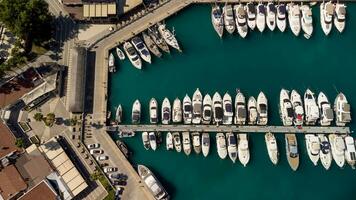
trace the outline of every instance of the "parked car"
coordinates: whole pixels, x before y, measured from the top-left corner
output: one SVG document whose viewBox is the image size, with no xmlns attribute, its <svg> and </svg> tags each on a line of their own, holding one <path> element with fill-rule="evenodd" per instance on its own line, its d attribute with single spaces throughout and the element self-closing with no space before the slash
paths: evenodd
<svg viewBox="0 0 356 200">
<path fill-rule="evenodd" d="M 119 170 L 118 169 L 117 167 L 105 167 L 104 170 L 105 173 L 115 172 Z"/>
<path fill-rule="evenodd" d="M 100 147 L 100 144 L 99 143 L 95 143 L 93 144 L 89 144 L 86 146 L 90 149 L 95 149 Z"/>
<path fill-rule="evenodd" d="M 109 174 L 109 178 L 111 179 L 120 180 L 127 180 L 128 178 L 128 176 L 124 174 L 120 173 L 111 173 L 113 174 Z"/>
<path fill-rule="evenodd" d="M 102 154 L 105 152 L 101 149 L 91 149 L 90 152 L 91 155 L 96 154 Z"/>
<path fill-rule="evenodd" d="M 109 159 L 108 158 L 108 156 L 104 155 L 99 155 L 101 156 L 97 156 L 96 159 L 97 161 L 101 161 Z"/>
</svg>

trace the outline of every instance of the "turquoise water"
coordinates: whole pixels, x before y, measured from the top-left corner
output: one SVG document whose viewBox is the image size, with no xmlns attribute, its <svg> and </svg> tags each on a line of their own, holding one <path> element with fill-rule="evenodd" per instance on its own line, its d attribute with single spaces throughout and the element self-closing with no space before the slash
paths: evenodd
<svg viewBox="0 0 356 200">
<path fill-rule="evenodd" d="M 120 65 L 117 73 L 111 76 L 109 105 L 112 112 L 119 103 L 123 105 L 125 122 L 129 124 L 132 104 L 135 99 L 139 99 L 145 111 L 144 122 L 148 122 L 148 101 L 153 96 L 160 102 L 167 96 L 172 102 L 176 96 L 182 99 L 187 92 L 191 96 L 197 87 L 204 93 L 213 94 L 216 90 L 222 94 L 227 91 L 234 96 L 236 88 L 241 88 L 246 97 L 254 94 L 255 98 L 262 89 L 269 99 L 269 124 L 281 125 L 278 113 L 278 96 L 281 88 L 298 89 L 302 95 L 308 86 L 316 92 L 323 91 L 328 95 L 330 101 L 334 100 L 338 90 L 344 92 L 352 105 L 356 105 L 356 90 L 354 89 L 356 73 L 355 63 L 356 45 L 356 5 L 348 5 L 348 22 L 344 33 L 339 35 L 334 27 L 329 37 L 325 37 L 320 27 L 319 18 L 319 6 L 313 7 L 314 15 L 314 34 L 310 40 L 304 39 L 302 35 L 295 38 L 289 30 L 285 33 L 266 31 L 262 34 L 256 31 L 248 34 L 247 39 L 242 39 L 237 35 L 224 35 L 223 40 L 219 39 L 210 22 L 210 5 L 193 5 L 166 21 L 170 27 L 174 26 L 178 40 L 183 48 L 183 54 L 174 52 L 164 55 L 162 59 L 154 58 L 152 65 L 145 65 L 142 71 L 136 70 L 127 60 Z M 320 165 L 314 168 L 307 155 L 303 136 L 299 136 L 300 166 L 296 173 L 291 170 L 286 159 L 283 135 L 277 135 L 280 157 L 278 166 L 273 166 L 268 157 L 263 135 L 250 134 L 251 160 L 245 169 L 238 161 L 235 165 L 228 159 L 222 160 L 217 156 L 214 138 L 210 155 L 206 158 L 192 153 L 189 157 L 184 154 L 165 150 L 165 146 L 161 146 L 156 152 L 147 151 L 143 148 L 140 136 L 124 140 L 134 153 L 131 160 L 134 164 L 141 163 L 148 166 L 159 178 L 174 199 L 277 199 L 314 199 L 355 199 L 356 172 L 345 165 L 344 169 L 339 169 L 334 162 L 329 172 Z M 355 129 L 355 119 L 351 127 Z"/>
</svg>

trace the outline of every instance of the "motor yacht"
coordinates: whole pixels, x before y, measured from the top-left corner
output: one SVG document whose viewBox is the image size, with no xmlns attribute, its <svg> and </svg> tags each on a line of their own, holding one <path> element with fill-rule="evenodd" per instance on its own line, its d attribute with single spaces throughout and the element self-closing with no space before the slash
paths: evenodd
<svg viewBox="0 0 356 200">
<path fill-rule="evenodd" d="M 113 54 L 111 53 L 110 52 L 108 66 L 109 72 L 113 73 L 116 72 L 115 59 Z"/>
<path fill-rule="evenodd" d="M 133 104 L 132 111 L 132 123 L 137 124 L 141 123 L 140 122 L 141 116 L 141 105 L 139 101 L 140 100 L 136 100 Z"/>
<path fill-rule="evenodd" d="M 236 160 L 238 155 L 237 154 L 237 142 L 236 138 L 234 134 L 229 132 L 230 133 L 226 133 L 227 142 L 227 146 L 228 152 L 230 158 L 233 162 L 234 164 Z"/>
<path fill-rule="evenodd" d="M 191 124 L 192 120 L 192 103 L 190 97 L 187 95 L 186 95 L 183 100 L 183 116 L 184 124 Z"/>
<path fill-rule="evenodd" d="M 343 139 L 345 139 L 345 143 L 346 147 L 345 152 L 345 158 L 347 162 L 352 168 L 353 170 L 355 167 L 356 157 L 355 142 L 353 137 L 351 136 L 347 136 Z"/>
<path fill-rule="evenodd" d="M 172 133 L 173 139 L 174 147 L 177 152 L 181 152 L 182 148 L 181 140 L 179 132 L 174 132 Z"/>
<path fill-rule="evenodd" d="M 146 185 L 149 189 L 153 195 L 156 200 L 169 200 L 169 196 L 166 190 L 164 189 L 162 185 L 154 175 L 146 166 L 142 165 L 138 165 L 138 173 L 141 178 Z"/>
<path fill-rule="evenodd" d="M 215 4 L 212 8 L 211 14 L 211 18 L 213 26 L 215 30 L 221 39 L 222 35 L 223 37 L 224 25 L 223 14 L 221 9 L 220 6 L 216 5 Z"/>
<path fill-rule="evenodd" d="M 171 105 L 169 100 L 167 99 L 169 98 L 166 98 L 163 100 L 161 113 L 162 119 L 162 124 L 169 124 L 171 120 Z"/>
<path fill-rule="evenodd" d="M 319 157 L 320 148 L 320 144 L 319 139 L 316 135 L 312 134 L 306 134 L 305 137 L 307 152 L 310 159 L 315 166 L 316 166 L 319 160 L 320 156 Z"/>
<path fill-rule="evenodd" d="M 143 60 L 149 63 L 151 63 L 151 56 L 149 51 L 145 44 L 140 37 L 136 36 L 131 39 L 131 43 L 132 43 L 136 50 L 139 54 Z"/>
<path fill-rule="evenodd" d="M 223 133 L 217 133 L 216 136 L 216 141 L 218 154 L 221 159 L 225 159 L 227 155 L 226 141 L 225 136 Z"/>
<path fill-rule="evenodd" d="M 223 113 L 222 103 L 222 99 L 219 93 L 217 92 L 216 92 L 213 97 L 213 112 L 214 120 L 215 124 L 219 125 L 223 120 L 223 115 L 224 111 Z"/>
<path fill-rule="evenodd" d="M 320 5 L 320 20 L 322 29 L 325 34 L 325 35 L 329 35 L 331 31 L 332 27 L 332 24 L 334 12 L 334 4 L 330 1 L 328 2 L 322 2 Z"/>
<path fill-rule="evenodd" d="M 207 158 L 208 153 L 209 155 L 210 143 L 210 138 L 209 133 L 203 133 L 202 136 L 202 140 L 201 138 L 202 144 L 202 152 L 205 158 L 206 156 Z"/>
<path fill-rule="evenodd" d="M 287 9 L 285 4 L 284 3 L 280 3 L 282 4 L 277 5 L 277 24 L 276 22 L 278 29 L 282 32 L 284 32 L 286 28 L 287 24 Z"/>
<path fill-rule="evenodd" d="M 200 153 L 202 149 L 201 145 L 200 134 L 199 132 L 193 132 L 192 135 L 191 139 L 192 137 L 193 148 L 196 154 L 199 154 Z"/>
<path fill-rule="evenodd" d="M 295 135 L 296 134 L 285 134 L 286 151 L 287 155 L 287 159 L 289 164 L 293 171 L 295 171 L 298 169 L 299 165 L 299 156 L 297 144 L 297 139 Z"/>
<path fill-rule="evenodd" d="M 329 142 L 326 136 L 322 134 L 319 134 L 318 137 L 319 137 L 320 145 L 320 160 L 324 168 L 327 170 L 330 168 L 332 161 L 331 147 Z"/>
<path fill-rule="evenodd" d="M 160 58 L 162 55 L 162 54 L 159 49 L 159 48 L 153 40 L 146 32 L 142 32 L 142 34 L 143 40 L 150 52 L 154 55 Z"/>
<path fill-rule="evenodd" d="M 157 147 L 157 145 L 156 134 L 154 132 L 150 132 L 149 135 L 149 142 L 151 149 L 155 151 Z"/>
<path fill-rule="evenodd" d="M 240 4 L 234 6 L 235 17 L 235 21 L 237 28 L 237 30 L 239 34 L 242 38 L 245 38 L 247 36 L 248 30 L 247 19 L 247 15 L 244 7 L 243 4 L 240 3 Z"/>
<path fill-rule="evenodd" d="M 345 143 L 343 138 L 339 135 L 333 134 L 329 134 L 328 138 L 331 145 L 331 148 L 332 156 L 337 165 L 341 168 L 344 166 L 345 160 Z"/>
<path fill-rule="evenodd" d="M 275 165 L 278 163 L 279 159 L 279 154 L 278 150 L 277 141 L 274 135 L 270 132 L 269 132 L 265 134 L 265 141 L 269 157 L 272 163 Z"/>
<path fill-rule="evenodd" d="M 250 29 L 253 30 L 255 29 L 256 25 L 256 8 L 253 2 L 250 2 L 245 5 L 245 9 L 247 13 L 247 23 Z"/>
<path fill-rule="evenodd" d="M 172 132 L 168 132 L 166 135 L 166 149 L 169 150 L 173 150 L 174 146 L 173 137 L 171 133 Z"/>
<path fill-rule="evenodd" d="M 267 15 L 266 20 L 268 28 L 272 31 L 274 31 L 274 30 L 276 26 L 276 18 L 277 10 L 275 4 L 273 2 L 269 2 L 267 5 Z"/>
<path fill-rule="evenodd" d="M 212 119 L 212 100 L 209 94 L 206 94 L 204 97 L 203 102 L 203 106 L 202 119 L 202 123 L 205 124 L 210 124 Z"/>
<path fill-rule="evenodd" d="M 253 125 L 257 123 L 257 119 L 258 115 L 257 110 L 257 103 L 255 98 L 251 96 L 248 101 L 248 124 Z"/>
<path fill-rule="evenodd" d="M 300 95 L 296 90 L 292 90 L 290 97 L 290 100 L 292 104 L 294 113 L 294 117 L 293 122 L 295 126 L 302 126 L 304 122 L 304 111 L 302 99 Z"/>
<path fill-rule="evenodd" d="M 232 100 L 231 96 L 227 93 L 225 93 L 225 95 L 223 97 L 223 124 L 228 125 L 232 124 L 233 120 L 233 109 Z"/>
<path fill-rule="evenodd" d="M 304 95 L 304 101 L 305 119 L 305 123 L 308 125 L 315 125 L 317 121 L 319 118 L 319 109 L 318 107 L 315 99 L 314 94 L 310 89 L 307 89 Z"/>
<path fill-rule="evenodd" d="M 268 101 L 264 93 L 262 92 L 260 92 L 257 99 L 257 110 L 258 114 L 257 125 L 267 125 L 268 119 Z"/>
<path fill-rule="evenodd" d="M 335 7 L 334 18 L 334 24 L 337 30 L 341 33 L 344 31 L 346 19 L 346 5 L 342 3 L 337 2 Z"/>
<path fill-rule="evenodd" d="M 183 148 L 184 152 L 186 155 L 190 155 L 191 151 L 191 147 L 190 136 L 189 132 L 183 132 L 182 134 L 183 144 Z"/>
<path fill-rule="evenodd" d="M 295 36 L 298 36 L 300 32 L 301 28 L 301 19 L 300 9 L 298 4 L 290 3 L 288 5 L 288 19 L 291 31 L 292 31 Z"/>
<path fill-rule="evenodd" d="M 158 30 L 157 25 L 155 25 L 149 28 L 148 28 L 147 32 L 150 37 L 158 47 L 162 50 L 167 53 L 170 53 L 170 51 L 169 47 L 165 41 L 160 34 Z"/>
<path fill-rule="evenodd" d="M 152 98 L 150 101 L 149 105 L 150 123 L 156 124 L 157 122 L 158 124 L 158 104 L 155 98 Z"/>
<path fill-rule="evenodd" d="M 182 51 L 174 34 L 168 29 L 167 29 L 165 24 L 161 23 L 162 24 L 158 24 L 158 29 L 161 35 L 167 44 L 172 47 L 181 52 Z"/>
<path fill-rule="evenodd" d="M 183 118 L 182 111 L 182 107 L 181 100 L 178 98 L 176 98 L 173 103 L 172 118 L 173 123 L 178 123 L 182 122 L 182 116 Z"/>
<path fill-rule="evenodd" d="M 247 134 L 243 133 L 239 134 L 238 135 L 238 157 L 242 165 L 245 167 L 248 163 L 250 159 L 250 156 L 249 147 Z"/>
<path fill-rule="evenodd" d="M 130 61 L 133 65 L 134 67 L 138 69 L 142 69 L 142 63 L 141 59 L 138 55 L 136 51 L 132 45 L 131 43 L 127 42 L 125 42 L 123 46 L 124 48 L 124 50 Z"/>
<path fill-rule="evenodd" d="M 244 96 L 243 93 L 238 90 L 235 99 L 235 124 L 240 125 L 244 125 L 246 122 L 247 115 L 246 106 L 246 101 Z"/>
<path fill-rule="evenodd" d="M 302 14 L 301 22 L 302 28 L 304 32 L 307 36 L 308 39 L 312 34 L 313 32 L 313 25 L 312 10 L 310 6 L 306 4 L 305 4 L 300 7 Z"/>
<path fill-rule="evenodd" d="M 121 104 L 120 103 L 116 110 L 115 121 L 117 124 L 121 123 L 122 121 L 122 113 L 123 113 Z"/>
<path fill-rule="evenodd" d="M 321 126 L 329 126 L 333 120 L 334 118 L 334 114 L 328 99 L 324 93 L 322 92 L 320 92 L 317 99 L 317 103 L 319 108 L 320 117 L 320 121 L 319 121 Z"/>
<path fill-rule="evenodd" d="M 291 126 L 293 123 L 293 109 L 292 104 L 289 97 L 289 92 L 287 91 L 288 90 L 282 89 L 280 93 L 280 105 L 279 103 L 280 116 L 284 126 Z"/>
<path fill-rule="evenodd" d="M 228 4 L 226 4 L 223 9 L 225 29 L 226 29 L 228 33 L 232 34 L 235 30 L 235 24 L 233 10 L 232 5 Z"/>
<path fill-rule="evenodd" d="M 199 124 L 201 123 L 202 113 L 202 95 L 199 89 L 196 89 L 196 90 L 193 95 L 192 100 L 193 113 L 192 114 L 192 123 L 195 124 Z"/>
<path fill-rule="evenodd" d="M 123 51 L 121 50 L 119 46 L 117 46 L 116 49 L 116 53 L 118 57 L 120 60 L 124 60 L 125 59 L 125 55 Z"/>
<path fill-rule="evenodd" d="M 143 132 L 142 135 L 142 139 L 143 145 L 146 150 L 149 150 L 150 146 L 150 142 L 148 134 L 148 132 Z"/>
<path fill-rule="evenodd" d="M 260 3 L 257 6 L 257 14 L 256 21 L 257 27 L 260 32 L 263 32 L 265 28 L 266 24 L 266 10 L 264 4 Z"/>
<path fill-rule="evenodd" d="M 336 98 L 334 102 L 334 108 L 336 121 L 336 125 L 339 126 L 345 126 L 346 124 L 351 122 L 351 114 L 350 109 L 351 111 L 350 105 L 346 97 L 343 93 L 339 93 Z"/>
</svg>

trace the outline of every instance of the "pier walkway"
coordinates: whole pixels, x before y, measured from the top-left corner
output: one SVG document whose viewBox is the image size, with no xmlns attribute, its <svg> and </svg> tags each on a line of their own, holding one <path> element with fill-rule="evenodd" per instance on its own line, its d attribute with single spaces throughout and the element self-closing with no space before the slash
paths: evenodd
<svg viewBox="0 0 356 200">
<path fill-rule="evenodd" d="M 141 132 L 145 131 L 152 132 L 150 131 L 175 132 L 182 132 L 186 131 L 191 132 L 226 132 L 249 133 L 265 133 L 269 132 L 276 133 L 288 133 L 311 134 L 329 134 L 333 133 L 338 134 L 350 134 L 350 127 L 329 127 L 309 126 L 305 126 L 301 128 L 296 127 L 292 126 L 246 126 L 226 125 L 222 125 L 218 126 L 214 125 L 114 125 L 112 126 L 107 126 L 106 128 L 108 132 L 117 131 L 128 131 Z"/>
</svg>

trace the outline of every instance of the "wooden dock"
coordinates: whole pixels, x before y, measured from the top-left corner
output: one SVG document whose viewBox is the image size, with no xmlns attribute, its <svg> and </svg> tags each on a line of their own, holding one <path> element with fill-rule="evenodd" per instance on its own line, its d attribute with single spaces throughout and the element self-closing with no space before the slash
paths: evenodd
<svg viewBox="0 0 356 200">
<path fill-rule="evenodd" d="M 214 125 L 150 125 L 143 124 L 141 125 L 119 125 L 107 126 L 106 130 L 110 132 L 128 131 L 141 132 L 145 131 L 150 132 L 186 132 L 184 131 L 193 132 L 224 132 L 247 133 L 265 133 L 269 132 L 276 133 L 288 133 L 311 134 L 329 134 L 333 133 L 338 134 L 350 134 L 351 132 L 349 127 L 332 127 L 308 126 L 304 126 L 300 128 L 292 126 L 246 126 L 226 125 L 222 125 L 218 126 Z"/>
</svg>

